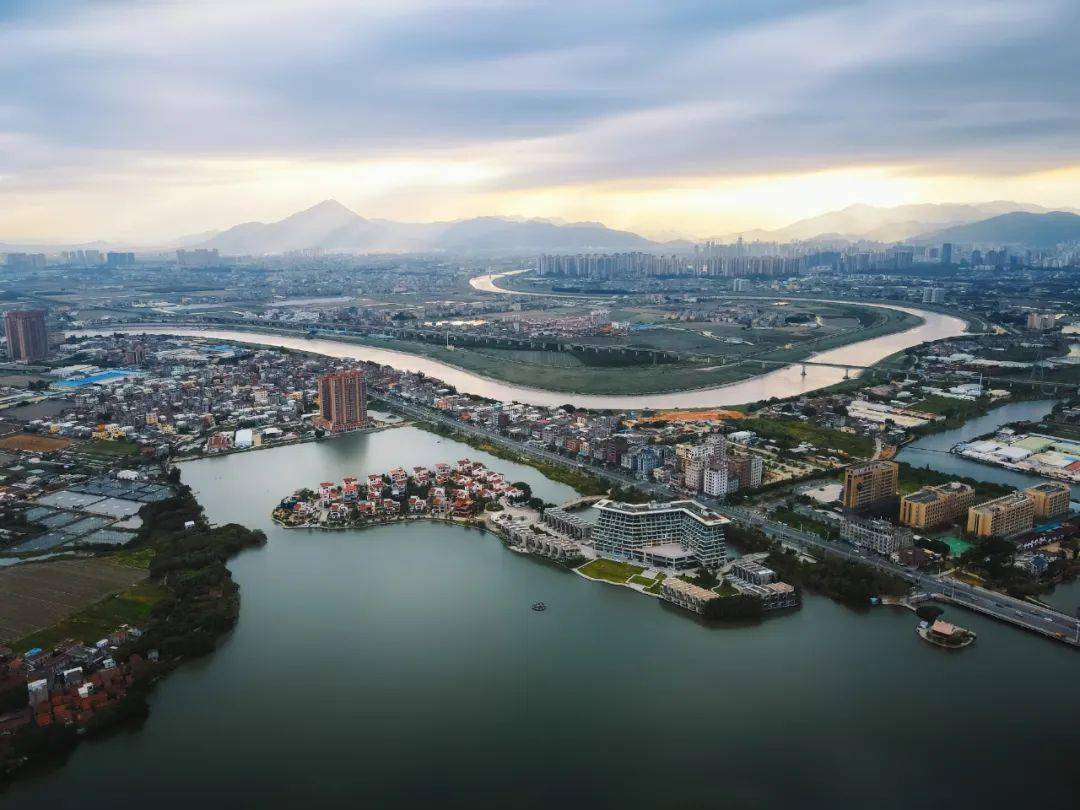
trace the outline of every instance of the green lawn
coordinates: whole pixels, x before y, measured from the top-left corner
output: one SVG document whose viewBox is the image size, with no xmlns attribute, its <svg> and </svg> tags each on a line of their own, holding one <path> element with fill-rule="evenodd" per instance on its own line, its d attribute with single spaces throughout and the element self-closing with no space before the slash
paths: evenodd
<svg viewBox="0 0 1080 810">
<path fill-rule="evenodd" d="M 774 511 L 772 515 L 774 518 L 794 528 L 815 533 L 823 537 L 827 536 L 831 533 L 829 526 L 822 522 L 802 515 L 790 509 L 782 508 Z"/>
<path fill-rule="evenodd" d="M 1080 425 L 1069 424 L 1054 422 L 1045 422 L 1040 424 L 1039 428 L 1039 432 L 1043 434 L 1073 441 L 1080 441 Z"/>
<path fill-rule="evenodd" d="M 862 325 L 847 329 L 800 329 L 792 327 L 746 331 L 734 330 L 728 325 L 672 323 L 669 328 L 644 331 L 614 342 L 597 338 L 582 339 L 584 343 L 678 350 L 694 355 L 694 359 L 655 364 L 647 358 L 618 358 L 602 354 L 465 346 L 449 348 L 442 344 L 411 340 L 390 340 L 371 337 L 349 337 L 347 342 L 392 349 L 431 358 L 499 380 L 543 389 L 590 394 L 628 394 L 663 393 L 728 384 L 763 374 L 761 364 L 741 363 L 742 356 L 761 354 L 764 359 L 792 362 L 815 352 L 905 329 L 917 323 L 918 319 L 905 313 L 851 305 L 803 304 L 809 312 L 826 309 L 840 315 L 851 313 Z M 693 325 L 720 333 L 727 331 L 749 338 L 755 345 L 726 344 L 695 331 Z M 793 303 L 788 309 L 798 311 Z"/>
<path fill-rule="evenodd" d="M 873 454 L 874 442 L 870 437 L 851 434 L 823 427 L 814 423 L 795 420 L 768 418 L 750 418 L 739 422 L 739 429 L 752 430 L 764 438 L 772 440 L 782 447 L 792 447 L 806 441 L 823 450 L 838 450 L 853 456 L 868 458 Z"/>
<path fill-rule="evenodd" d="M 168 592 L 162 585 L 146 581 L 129 590 L 108 597 L 70 616 L 61 623 L 34 633 L 9 645 L 15 650 L 26 650 L 35 647 L 50 649 L 64 639 L 71 638 L 87 643 L 93 643 L 114 631 L 122 624 L 146 625 L 152 608 Z"/>
<path fill-rule="evenodd" d="M 638 585 L 644 586 L 647 591 L 654 593 L 658 591 L 666 576 L 664 573 L 659 573 L 655 579 L 637 575 L 630 577 L 629 582 Z"/>
<path fill-rule="evenodd" d="M 935 395 L 914 403 L 909 407 L 914 410 L 951 417 L 969 418 L 983 413 L 988 409 L 986 401 L 970 401 Z"/>
<path fill-rule="evenodd" d="M 154 548 L 144 547 L 139 549 L 129 550 L 122 550 L 110 556 L 109 559 L 117 564 L 133 568 L 148 569 L 151 561 L 155 554 Z"/>
<path fill-rule="evenodd" d="M 740 592 L 725 580 L 712 590 L 722 597 L 737 596 Z"/>
<path fill-rule="evenodd" d="M 136 443 L 124 440 L 110 440 L 94 439 L 86 443 L 82 448 L 86 453 L 102 457 L 119 458 L 138 455 L 141 449 Z"/>
<path fill-rule="evenodd" d="M 605 559 L 595 559 L 576 569 L 581 573 L 589 577 L 619 584 L 624 584 L 633 577 L 640 575 L 645 569 L 639 566 L 617 561 Z"/>
</svg>

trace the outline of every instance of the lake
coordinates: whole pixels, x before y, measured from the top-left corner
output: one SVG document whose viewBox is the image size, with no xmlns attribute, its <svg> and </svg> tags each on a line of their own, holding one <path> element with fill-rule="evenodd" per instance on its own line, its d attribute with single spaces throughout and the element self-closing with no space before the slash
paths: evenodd
<svg viewBox="0 0 1080 810">
<path fill-rule="evenodd" d="M 272 524 L 269 512 L 281 496 L 318 481 L 469 456 L 528 483 L 543 498 L 560 502 L 573 492 L 535 472 L 412 427 L 185 463 L 182 472 L 215 522 L 234 521 L 266 530 L 270 543 L 229 563 L 243 592 L 239 625 L 214 654 L 179 668 L 155 690 L 150 717 L 141 729 L 80 747 L 62 769 L 18 784 L 1 797 L 5 807 L 81 808 L 141 804 L 164 808 L 201 806 L 542 807 L 648 807 L 860 808 L 1073 806 L 1069 776 L 1074 763 L 1078 711 L 1073 697 L 1080 660 L 1074 650 L 954 608 L 946 616 L 980 634 L 975 646 L 958 653 L 930 646 L 916 636 L 916 616 L 897 607 L 854 611 L 810 595 L 800 611 L 762 621 L 713 628 L 639 593 L 585 580 L 549 563 L 511 553 L 492 535 L 448 525 L 420 523 L 343 532 L 285 530 Z M 528 608 L 537 599 L 549 604 L 544 614 Z"/>
</svg>

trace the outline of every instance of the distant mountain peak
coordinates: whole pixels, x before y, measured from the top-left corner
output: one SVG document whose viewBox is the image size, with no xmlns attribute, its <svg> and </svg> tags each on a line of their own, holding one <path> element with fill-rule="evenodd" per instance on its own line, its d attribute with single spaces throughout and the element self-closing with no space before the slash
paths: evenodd
<svg viewBox="0 0 1080 810">
<path fill-rule="evenodd" d="M 794 222 L 787 226 L 771 230 L 752 230 L 720 237 L 720 241 L 733 240 L 740 236 L 745 240 L 786 242 L 824 239 L 857 241 L 861 240 L 887 242 L 900 241 L 944 228 L 977 222 L 990 217 L 1016 212 L 1043 214 L 1054 210 L 1038 205 L 1001 200 L 977 203 L 920 203 L 886 207 L 857 203 L 844 208 Z"/>
<path fill-rule="evenodd" d="M 253 222 L 235 226 L 208 239 L 202 246 L 219 249 L 225 255 L 261 255 L 316 248 L 338 252 L 477 252 L 511 254 L 554 252 L 613 252 L 629 250 L 647 250 L 657 247 L 656 243 L 637 234 L 611 229 L 599 223 L 556 223 L 546 220 L 499 216 L 484 216 L 450 222 L 412 223 L 365 219 L 335 200 L 329 199 L 277 221 L 269 223 Z"/>
<path fill-rule="evenodd" d="M 995 246 L 1004 245 L 1014 245 L 1040 248 L 1051 247 L 1060 243 L 1080 241 L 1080 216 L 1070 211 L 1059 211 L 1036 213 L 1024 211 L 1010 212 L 979 221 L 951 227 L 923 234 L 914 240 L 921 243 L 950 242 L 962 244 Z"/>
</svg>

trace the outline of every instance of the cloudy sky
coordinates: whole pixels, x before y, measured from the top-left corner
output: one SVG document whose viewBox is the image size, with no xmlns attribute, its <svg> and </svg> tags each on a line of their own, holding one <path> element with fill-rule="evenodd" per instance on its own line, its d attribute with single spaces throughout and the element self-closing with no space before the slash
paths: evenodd
<svg viewBox="0 0 1080 810">
<path fill-rule="evenodd" d="M 497 214 L 595 220 L 653 235 L 716 235 L 751 227 L 772 227 L 844 205 L 1008 199 L 1062 206 L 1080 206 L 1080 4 L 1074 0 L 922 0 L 851 2 L 623 0 L 429 2 L 425 0 L 182 0 L 0 0 L 0 240 L 164 239 L 256 219 L 276 219 L 332 196 L 364 216 L 420 221 Z"/>
</svg>

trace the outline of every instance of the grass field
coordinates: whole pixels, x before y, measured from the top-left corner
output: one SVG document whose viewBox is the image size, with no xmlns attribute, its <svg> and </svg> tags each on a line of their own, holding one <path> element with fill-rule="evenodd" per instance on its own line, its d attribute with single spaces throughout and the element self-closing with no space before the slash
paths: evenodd
<svg viewBox="0 0 1080 810">
<path fill-rule="evenodd" d="M 122 624 L 145 625 L 148 621 L 151 609 L 168 592 L 162 585 L 149 582 L 142 582 L 127 590 L 107 597 L 47 628 L 27 635 L 17 641 L 13 648 L 24 651 L 36 647 L 47 649 L 68 638 L 91 644 L 112 632 Z"/>
<path fill-rule="evenodd" d="M 763 374 L 760 364 L 740 362 L 749 358 L 770 361 L 793 362 L 818 352 L 916 326 L 920 319 L 902 312 L 843 304 L 803 304 L 807 311 L 861 323 L 855 328 L 828 328 L 791 327 L 745 330 L 740 326 L 726 323 L 686 322 L 656 323 L 657 328 L 631 333 L 620 345 L 686 353 L 682 361 L 654 363 L 644 358 L 617 358 L 589 353 L 474 347 L 449 348 L 438 343 L 370 338 L 350 338 L 350 342 L 425 356 L 473 372 L 509 383 L 550 390 L 589 394 L 636 394 L 661 393 L 725 385 Z M 659 321 L 662 313 L 636 312 L 635 319 Z M 751 341 L 751 345 L 723 343 L 718 337 L 737 337 Z M 578 342 L 611 345 L 613 338 L 582 338 Z"/>
<path fill-rule="evenodd" d="M 824 523 L 820 521 L 806 517 L 790 509 L 782 508 L 774 511 L 772 515 L 775 519 L 794 528 L 815 533 L 823 537 L 829 536 L 831 532 L 828 526 Z"/>
<path fill-rule="evenodd" d="M 1080 441 L 1080 425 L 1067 424 L 1055 422 L 1045 422 L 1040 424 L 1039 431 L 1044 434 L 1064 439 L 1075 441 Z"/>
<path fill-rule="evenodd" d="M 873 454 L 874 444 L 872 438 L 842 432 L 807 422 L 766 418 L 753 418 L 744 420 L 739 423 L 739 428 L 753 431 L 765 438 L 773 440 L 782 446 L 793 446 L 803 442 L 808 442 L 823 450 L 839 450 L 852 456 L 867 458 Z"/>
<path fill-rule="evenodd" d="M 143 568 L 115 564 L 107 559 L 85 558 L 22 564 L 0 569 L 0 642 L 7 643 L 14 639 L 20 639 L 64 621 L 114 593 L 128 589 L 147 578 L 147 571 Z"/>
<path fill-rule="evenodd" d="M 984 413 L 986 408 L 984 403 L 934 395 L 914 403 L 909 407 L 914 410 L 939 415 L 960 417 L 966 419 Z"/>
<path fill-rule="evenodd" d="M 95 439 L 85 443 L 82 448 L 88 454 L 106 458 L 119 458 L 137 455 L 140 451 L 140 447 L 133 442 L 122 440 L 105 440 Z"/>
<path fill-rule="evenodd" d="M 595 559 L 576 569 L 581 573 L 591 578 L 621 584 L 628 582 L 633 577 L 638 577 L 645 569 L 639 566 L 607 559 Z"/>
</svg>

